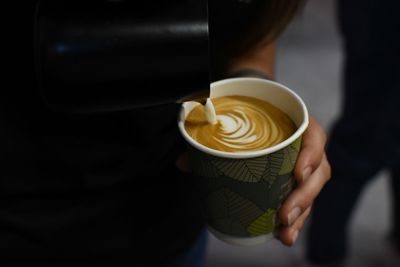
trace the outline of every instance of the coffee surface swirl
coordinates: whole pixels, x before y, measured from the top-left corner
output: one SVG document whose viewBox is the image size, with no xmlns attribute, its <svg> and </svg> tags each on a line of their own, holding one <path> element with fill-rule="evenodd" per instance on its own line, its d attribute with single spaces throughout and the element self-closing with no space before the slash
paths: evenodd
<svg viewBox="0 0 400 267">
<path fill-rule="evenodd" d="M 204 106 L 200 105 L 196 106 L 188 115 L 185 122 L 185 129 L 192 138 L 198 142 L 210 148 L 221 151 L 230 152 L 241 152 L 262 150 L 277 144 L 285 140 L 293 134 L 296 129 L 295 125 L 288 115 L 268 102 L 253 97 L 241 96 L 225 96 L 212 99 L 217 116 L 217 124 L 213 125 L 208 122 L 205 113 Z"/>
</svg>

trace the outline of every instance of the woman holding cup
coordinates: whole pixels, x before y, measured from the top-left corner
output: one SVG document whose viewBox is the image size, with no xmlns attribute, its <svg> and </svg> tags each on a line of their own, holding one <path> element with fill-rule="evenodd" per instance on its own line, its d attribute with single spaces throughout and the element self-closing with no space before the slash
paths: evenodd
<svg viewBox="0 0 400 267">
<path fill-rule="evenodd" d="M 0 261 L 15 263 L 88 263 L 131 264 L 135 266 L 200 266 L 204 256 L 204 225 L 194 204 L 192 182 L 175 169 L 175 163 L 182 171 L 190 168 L 184 156 L 177 158 L 185 150 L 176 125 L 177 104 L 106 113 L 80 114 L 65 114 L 46 109 L 34 88 L 35 80 L 32 50 L 32 15 L 38 1 L 32 0 L 18 6 L 15 18 L 22 23 L 14 25 L 13 39 L 17 40 L 8 48 L 27 61 L 4 76 L 11 88 L 0 98 L 1 148 L 2 165 L 0 218 L 1 230 L 0 246 L 1 250 Z M 247 1 L 209 1 L 212 60 L 212 79 L 218 80 L 231 76 L 252 76 L 273 78 L 273 41 L 301 5 L 300 1 L 291 0 Z M 278 235 L 283 244 L 293 245 L 310 211 L 312 203 L 330 176 L 329 166 L 324 153 L 325 135 L 319 124 L 310 117 L 308 127 L 303 136 L 303 142 L 294 172 L 298 185 L 279 209 L 278 216 L 281 226 Z M 65 46 L 59 46 L 60 52 L 66 52 Z M 16 60 L 10 60 L 9 66 L 14 66 Z M 106 1 L 118 5 L 119 1 Z M 27 81 L 33 85 L 26 87 Z"/>
<path fill-rule="evenodd" d="M 226 10 L 227 4 L 223 5 L 224 1 L 209 2 L 211 19 L 210 23 L 212 64 L 214 81 L 222 78 L 243 77 L 253 77 L 267 79 L 274 79 L 274 57 L 275 47 L 274 40 L 283 28 L 271 26 L 283 25 L 281 20 L 276 17 L 278 24 L 262 24 L 273 16 L 270 12 L 285 13 L 290 18 L 301 5 L 300 1 L 285 1 L 285 4 L 279 4 L 274 1 L 267 1 L 263 14 L 260 10 L 258 15 L 246 21 L 250 23 L 258 23 L 257 27 L 253 26 L 248 30 L 247 26 L 232 24 L 233 18 L 239 11 L 231 13 L 232 18 Z M 313 201 L 330 177 L 330 167 L 324 151 L 326 140 L 325 132 L 312 116 L 309 116 L 309 125 L 303 136 L 302 146 L 294 170 L 294 177 L 297 183 L 297 187 L 287 198 L 280 208 L 277 215 L 280 223 L 280 227 L 276 234 L 285 245 L 293 245 L 310 213 Z M 240 14 L 249 14 L 262 5 L 259 1 L 248 1 L 251 3 L 236 3 L 237 10 L 246 10 L 250 13 L 243 12 Z M 182 171 L 187 171 L 191 168 L 186 154 L 177 160 L 177 164 Z M 227 31 L 228 27 L 238 29 L 239 31 Z M 236 19 L 237 24 L 242 23 L 241 19 Z M 245 35 L 248 39 L 239 39 Z M 219 20 L 224 15 L 225 19 Z M 230 46 L 226 44 L 235 44 Z"/>
</svg>

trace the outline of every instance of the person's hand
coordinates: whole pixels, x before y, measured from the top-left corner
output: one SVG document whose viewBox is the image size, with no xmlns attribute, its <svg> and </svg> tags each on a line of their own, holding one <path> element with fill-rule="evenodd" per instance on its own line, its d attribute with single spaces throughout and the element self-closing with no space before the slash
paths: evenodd
<svg viewBox="0 0 400 267">
<path fill-rule="evenodd" d="M 295 167 L 294 174 L 298 184 L 297 188 L 290 194 L 278 211 L 278 217 L 282 225 L 278 230 L 278 237 L 284 244 L 289 246 L 294 244 L 297 238 L 299 232 L 303 227 L 306 220 L 310 213 L 313 202 L 325 184 L 330 179 L 331 173 L 330 167 L 325 154 L 326 134 L 319 124 L 310 116 L 310 122 L 308 127 L 303 136 L 303 141 L 301 150 Z M 186 152 L 180 156 L 176 162 L 177 168 L 184 172 L 191 172 L 189 161 Z"/>
<path fill-rule="evenodd" d="M 302 146 L 294 171 L 294 175 L 298 185 L 294 191 L 290 193 L 288 197 L 278 211 L 278 217 L 282 225 L 278 230 L 277 234 L 282 243 L 289 246 L 294 244 L 306 220 L 310 213 L 313 202 L 325 184 L 331 178 L 331 170 L 325 153 L 326 135 L 324 131 L 318 123 L 310 115 L 310 122 L 308 128 L 304 133 Z"/>
</svg>

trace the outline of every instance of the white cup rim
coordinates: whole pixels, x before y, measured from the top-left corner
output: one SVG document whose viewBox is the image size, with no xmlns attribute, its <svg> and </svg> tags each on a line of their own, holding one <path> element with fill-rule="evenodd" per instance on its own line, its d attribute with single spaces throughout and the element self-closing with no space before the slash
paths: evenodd
<svg viewBox="0 0 400 267">
<path fill-rule="evenodd" d="M 288 146 L 300 137 L 304 133 L 308 126 L 309 120 L 307 108 L 303 100 L 293 91 L 287 87 L 279 83 L 273 81 L 257 78 L 246 77 L 244 78 L 231 78 L 218 81 L 212 83 L 210 88 L 224 84 L 229 83 L 236 81 L 252 81 L 263 82 L 263 83 L 276 85 L 293 97 L 300 105 L 302 109 L 303 115 L 303 120 L 297 129 L 289 138 L 282 142 L 270 147 L 261 150 L 244 152 L 228 152 L 216 150 L 208 147 L 199 143 L 192 138 L 185 130 L 183 117 L 184 108 L 182 107 L 179 114 L 178 120 L 178 126 L 181 133 L 186 141 L 195 148 L 207 154 L 212 155 L 218 157 L 236 159 L 254 158 L 266 155 L 280 150 Z"/>
</svg>

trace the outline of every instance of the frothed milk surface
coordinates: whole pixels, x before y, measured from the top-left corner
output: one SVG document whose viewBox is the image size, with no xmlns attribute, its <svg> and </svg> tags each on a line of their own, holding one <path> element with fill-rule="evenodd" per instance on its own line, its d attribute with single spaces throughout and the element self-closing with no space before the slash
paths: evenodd
<svg viewBox="0 0 400 267">
<path fill-rule="evenodd" d="M 198 142 L 212 149 L 228 152 L 236 152 L 255 151 L 267 148 L 277 144 L 287 139 L 294 133 L 296 129 L 295 125 L 288 115 L 273 105 L 265 101 L 256 98 L 244 96 L 224 96 L 211 99 L 216 112 L 217 124 L 209 123 L 209 119 L 206 115 L 205 107 L 201 105 L 196 106 L 189 114 L 185 122 L 185 128 L 189 135 Z"/>
</svg>

